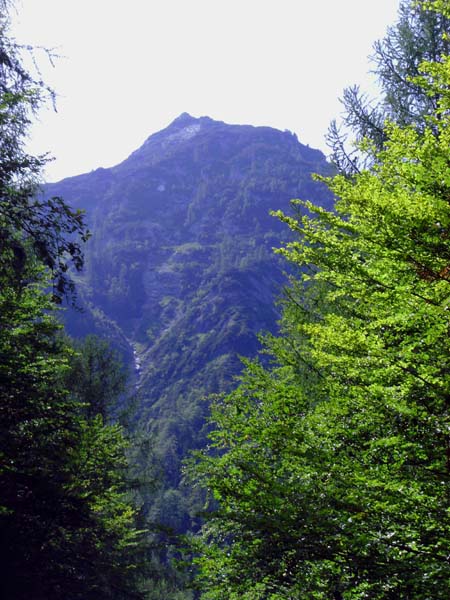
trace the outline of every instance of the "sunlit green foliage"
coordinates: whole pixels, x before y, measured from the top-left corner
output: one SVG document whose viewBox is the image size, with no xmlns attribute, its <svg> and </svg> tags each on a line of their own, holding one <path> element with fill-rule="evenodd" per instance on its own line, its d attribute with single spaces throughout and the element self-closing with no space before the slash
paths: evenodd
<svg viewBox="0 0 450 600">
<path fill-rule="evenodd" d="M 278 215 L 298 237 L 279 251 L 300 270 L 286 301 L 280 338 L 269 338 L 266 345 L 276 364 L 268 370 L 253 362 L 248 365 L 239 388 L 214 406 L 215 429 L 210 450 L 198 457 L 197 476 L 217 503 L 204 529 L 198 561 L 205 599 L 329 598 L 360 599 L 447 599 L 450 580 L 450 501 L 449 342 L 450 272 L 450 186 L 448 152 L 450 137 L 450 58 L 420 67 L 424 76 L 415 83 L 439 101 L 435 111 L 419 127 L 385 124 L 385 148 L 379 152 L 370 141 L 361 146 L 373 167 L 350 180 L 342 175 L 327 182 L 338 199 L 334 213 L 297 201 L 298 217 Z"/>
</svg>

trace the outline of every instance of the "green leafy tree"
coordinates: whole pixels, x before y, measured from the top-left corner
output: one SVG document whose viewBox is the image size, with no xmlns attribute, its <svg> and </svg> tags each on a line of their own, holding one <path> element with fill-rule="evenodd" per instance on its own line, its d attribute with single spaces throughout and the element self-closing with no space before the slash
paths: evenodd
<svg viewBox="0 0 450 600">
<path fill-rule="evenodd" d="M 5 597 L 25 597 L 35 585 L 37 599 L 45 597 L 40 588 L 41 576 L 46 576 L 55 559 L 47 560 L 55 548 L 63 541 L 57 531 L 64 531 L 65 518 L 76 514 L 78 508 L 76 498 L 68 499 L 63 492 L 64 483 L 68 480 L 68 451 L 76 441 L 71 421 L 76 407 L 67 403 L 59 382 L 65 363 L 65 358 L 54 337 L 54 323 L 44 311 L 50 308 L 48 300 L 43 294 L 37 293 L 36 284 L 25 287 L 19 292 L 6 284 L 3 277 L 0 295 L 1 333 L 0 337 L 1 371 L 0 395 L 1 399 L 0 425 L 1 437 L 1 458 L 0 473 L 2 493 L 0 524 L 3 554 L 1 583 Z"/>
<path fill-rule="evenodd" d="M 345 598 L 406 599 L 447 599 L 449 586 L 450 492 L 449 371 L 450 228 L 448 151 L 450 138 L 450 57 L 421 65 L 421 76 L 414 82 L 431 98 L 439 98 L 434 112 L 417 125 L 386 124 L 384 148 L 369 140 L 360 147 L 371 167 L 350 179 L 343 175 L 327 181 L 338 199 L 334 213 L 318 208 L 307 202 L 298 202 L 298 217 L 279 216 L 299 238 L 279 251 L 300 270 L 286 301 L 280 338 L 269 338 L 266 344 L 276 363 L 269 370 L 250 362 L 238 389 L 214 406 L 215 427 L 210 451 L 197 457 L 196 474 L 218 504 L 205 525 L 199 547 L 200 581 L 205 599 Z"/>
</svg>

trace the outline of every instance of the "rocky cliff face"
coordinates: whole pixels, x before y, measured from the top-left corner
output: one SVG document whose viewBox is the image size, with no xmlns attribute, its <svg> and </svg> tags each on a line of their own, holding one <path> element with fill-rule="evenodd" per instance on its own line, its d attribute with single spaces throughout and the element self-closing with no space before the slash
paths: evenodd
<svg viewBox="0 0 450 600">
<path fill-rule="evenodd" d="M 134 364 L 136 383 L 140 391 L 141 412 L 155 423 L 164 442 L 164 463 L 173 485 L 177 480 L 177 460 L 197 440 L 205 409 L 202 398 L 207 394 L 228 389 L 240 368 L 238 355 L 253 356 L 258 348 L 258 332 L 275 330 L 278 314 L 275 302 L 285 282 L 284 268 L 272 251 L 288 234 L 285 227 L 269 214 L 270 210 L 290 211 L 290 199 L 300 197 L 328 207 L 332 201 L 324 186 L 311 180 L 311 173 L 330 172 L 322 153 L 301 144 L 293 134 L 266 127 L 229 125 L 204 117 L 196 119 L 184 113 L 165 129 L 153 135 L 124 162 L 110 169 L 102 169 L 47 186 L 47 193 L 63 196 L 68 203 L 86 210 L 88 223 L 93 234 L 86 251 L 87 269 L 78 283 L 80 301 L 86 312 L 82 315 L 68 315 L 69 330 L 78 336 L 91 331 L 109 337 Z"/>
</svg>

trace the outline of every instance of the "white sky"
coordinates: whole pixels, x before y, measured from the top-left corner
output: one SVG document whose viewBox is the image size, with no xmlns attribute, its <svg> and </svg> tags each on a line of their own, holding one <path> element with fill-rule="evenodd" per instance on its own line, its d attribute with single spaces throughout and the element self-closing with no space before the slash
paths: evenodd
<svg viewBox="0 0 450 600">
<path fill-rule="evenodd" d="M 205 115 L 224 122 L 271 126 L 296 132 L 301 142 L 326 151 L 324 137 L 330 120 L 338 116 L 341 109 L 338 99 L 344 87 L 357 83 L 369 89 L 369 56 L 374 41 L 384 36 L 387 27 L 396 21 L 399 0 L 16 0 L 13 31 L 17 41 L 54 48 L 61 56 L 53 69 L 44 64 L 43 75 L 58 93 L 56 115 L 50 108 L 42 113 L 39 124 L 32 129 L 31 152 L 50 152 L 56 159 L 46 168 L 49 181 L 116 164 L 124 159 L 151 134 L 165 127 L 183 111 L 197 117 Z"/>
</svg>

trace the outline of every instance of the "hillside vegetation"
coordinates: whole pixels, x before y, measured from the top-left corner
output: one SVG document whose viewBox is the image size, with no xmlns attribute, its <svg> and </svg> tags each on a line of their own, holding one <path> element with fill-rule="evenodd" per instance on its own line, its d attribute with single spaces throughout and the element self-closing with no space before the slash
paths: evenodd
<svg viewBox="0 0 450 600">
<path fill-rule="evenodd" d="M 151 516 L 183 533 L 195 524 L 199 503 L 187 501 L 180 492 L 181 462 L 191 449 L 205 445 L 203 427 L 209 408 L 208 395 L 230 390 L 241 368 L 240 356 L 254 357 L 260 347 L 258 336 L 262 331 L 275 333 L 280 312 L 276 302 L 287 282 L 286 266 L 272 251 L 290 237 L 285 227 L 269 213 L 273 209 L 289 210 L 291 197 L 308 197 L 321 206 L 332 207 L 332 197 L 325 185 L 312 181 L 313 172 L 332 172 L 321 153 L 299 143 L 293 134 L 265 127 L 229 125 L 204 117 L 197 119 L 184 113 L 162 131 L 153 135 L 125 161 L 112 169 L 102 169 L 47 186 L 46 193 L 62 195 L 72 206 L 86 208 L 86 220 L 92 235 L 85 252 L 86 268 L 83 276 L 77 278 L 78 301 L 84 312 L 72 312 L 66 320 L 68 331 L 77 337 L 91 332 L 110 339 L 129 362 L 139 397 L 137 410 L 146 427 L 156 436 L 155 448 L 165 482 L 157 500 L 150 501 Z"/>
</svg>

